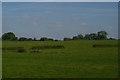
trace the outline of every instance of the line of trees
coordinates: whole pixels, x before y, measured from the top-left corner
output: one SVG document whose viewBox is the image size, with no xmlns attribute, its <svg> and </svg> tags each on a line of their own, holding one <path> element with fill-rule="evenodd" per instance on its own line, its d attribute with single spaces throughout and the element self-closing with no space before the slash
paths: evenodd
<svg viewBox="0 0 120 80">
<path fill-rule="evenodd" d="M 67 40 L 104 40 L 109 39 L 107 37 L 108 33 L 105 31 L 98 31 L 100 32 L 87 34 L 84 36 L 82 34 L 76 35 L 78 36 L 73 36 L 73 38 L 64 38 L 65 42 Z M 111 39 L 112 39 L 112 38 L 111 37 Z"/>
<path fill-rule="evenodd" d="M 4 33 L 1 38 L 2 40 L 7 41 L 57 41 L 59 40 L 55 40 L 51 38 L 43 37 L 38 40 L 36 38 L 32 38 L 20 37 L 21 38 L 16 37 L 14 33 L 12 32 L 7 32 L 9 33 Z"/>
<path fill-rule="evenodd" d="M 87 34 L 84 36 L 82 34 L 76 35 L 78 36 L 74 36 L 71 38 L 66 38 L 62 39 L 65 41 L 76 40 L 104 40 L 108 39 L 107 37 L 108 33 L 105 31 L 98 31 L 100 32 Z M 42 36 L 39 40 L 35 38 L 33 40 L 32 38 L 20 37 L 21 38 L 16 37 L 14 33 L 12 32 L 7 32 L 9 33 L 4 33 L 1 38 L 3 39 L 1 40 L 14 41 L 58 41 L 60 40 L 55 40 L 51 38 L 43 37 Z M 109 39 L 113 39 L 114 38 L 109 38 Z"/>
</svg>

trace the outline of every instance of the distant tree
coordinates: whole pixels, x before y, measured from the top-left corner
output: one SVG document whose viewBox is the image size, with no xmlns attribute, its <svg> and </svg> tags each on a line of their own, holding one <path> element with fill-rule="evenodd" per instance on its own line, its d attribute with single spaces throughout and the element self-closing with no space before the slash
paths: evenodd
<svg viewBox="0 0 120 80">
<path fill-rule="evenodd" d="M 33 39 L 32 38 L 28 38 L 27 41 L 32 41 Z"/>
<path fill-rule="evenodd" d="M 91 38 L 89 34 L 86 34 L 84 38 L 86 40 L 91 40 Z"/>
<path fill-rule="evenodd" d="M 117 40 L 114 38 L 109 38 L 109 40 Z"/>
<path fill-rule="evenodd" d="M 84 36 L 82 34 L 76 35 L 78 36 L 73 36 L 73 38 L 66 38 L 66 36 L 63 40 L 65 41 L 76 40 L 83 40 L 81 39 L 90 40 L 103 40 L 108 39 L 107 36 L 109 34 L 105 31 L 98 31 L 100 32 L 87 34 Z M 18 41 L 16 40 L 21 41 L 37 41 L 37 39 L 36 38 L 32 39 L 33 38 L 28 38 L 22 37 L 18 39 L 13 32 L 7 32 L 9 33 L 4 33 L 1 38 L 3 40 L 7 40 Z M 55 40 L 51 38 L 43 37 L 39 39 L 41 40 L 39 41 L 58 41 L 60 40 Z M 109 38 L 109 40 L 112 40 L 114 38 Z"/>
<path fill-rule="evenodd" d="M 36 40 L 35 36 L 33 40 L 36 41 L 37 39 Z"/>
<path fill-rule="evenodd" d="M 86 34 L 84 38 L 86 40 L 97 40 L 98 39 L 98 35 L 95 33 L 89 33 L 91 34 Z"/>
<path fill-rule="evenodd" d="M 54 41 L 60 41 L 56 39 L 55 39 Z"/>
<path fill-rule="evenodd" d="M 64 38 L 64 41 L 69 41 L 73 39 L 70 38 Z"/>
<path fill-rule="evenodd" d="M 81 34 L 80 34 L 76 36 L 73 36 L 72 40 L 80 40 L 84 39 L 84 36 Z"/>
<path fill-rule="evenodd" d="M 48 41 L 54 41 L 54 39 L 50 38 L 48 38 Z"/>
<path fill-rule="evenodd" d="M 108 33 L 105 31 L 100 31 L 97 33 L 98 39 L 102 40 L 107 39 L 107 37 Z"/>
<path fill-rule="evenodd" d="M 73 36 L 72 40 L 78 40 L 78 37 L 77 36 Z"/>
<path fill-rule="evenodd" d="M 89 33 L 90 40 L 97 40 L 98 37 L 96 33 L 91 33 L 90 35 Z"/>
<path fill-rule="evenodd" d="M 9 33 L 4 33 L 2 36 L 2 40 L 15 40 L 16 38 L 15 34 L 12 32 L 7 32 Z"/>
<path fill-rule="evenodd" d="M 12 40 L 17 41 L 18 39 L 18 37 L 16 37 Z"/>
<path fill-rule="evenodd" d="M 19 41 L 27 41 L 27 39 L 28 38 L 22 37 L 17 40 Z"/>
<path fill-rule="evenodd" d="M 81 34 L 80 34 L 77 36 L 79 40 L 82 39 L 84 39 L 84 36 Z"/>
<path fill-rule="evenodd" d="M 48 38 L 47 37 L 43 37 L 39 40 L 42 41 L 48 41 Z"/>
</svg>

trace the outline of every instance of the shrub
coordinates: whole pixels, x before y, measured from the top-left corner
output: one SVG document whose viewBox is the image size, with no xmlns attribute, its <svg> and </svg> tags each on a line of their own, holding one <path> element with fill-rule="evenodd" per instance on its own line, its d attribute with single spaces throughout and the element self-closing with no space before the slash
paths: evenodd
<svg viewBox="0 0 120 80">
<path fill-rule="evenodd" d="M 26 52 L 26 50 L 24 49 L 18 49 L 17 52 Z"/>
<path fill-rule="evenodd" d="M 57 49 L 64 48 L 64 46 L 62 45 L 52 45 L 54 46 L 50 45 L 52 46 L 35 46 L 30 49 Z"/>
</svg>

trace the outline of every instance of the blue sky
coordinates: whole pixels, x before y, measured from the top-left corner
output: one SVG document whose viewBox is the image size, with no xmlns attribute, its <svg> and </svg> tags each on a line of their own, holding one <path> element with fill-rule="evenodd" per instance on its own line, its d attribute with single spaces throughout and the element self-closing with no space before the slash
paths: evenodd
<svg viewBox="0 0 120 80">
<path fill-rule="evenodd" d="M 0 1 L 0 37 L 2 33 L 2 3 Z"/>
<path fill-rule="evenodd" d="M 17 37 L 30 37 L 34 38 L 35 37 L 39 39 L 39 38 L 43 37 L 47 37 L 57 39 L 62 39 L 65 37 L 71 37 L 79 34 L 83 34 L 84 35 L 88 33 L 95 33 L 99 31 L 104 30 L 108 32 L 109 36 L 110 37 L 117 38 L 118 36 L 118 6 L 116 2 L 3 2 L 2 7 L 3 10 L 2 15 L 3 13 L 2 24 L 3 27 L 2 31 L 3 33 L 8 32 L 10 31 L 15 33 Z"/>
<path fill-rule="evenodd" d="M 120 0 L 1 0 L 4 2 L 29 2 L 27 1 L 32 2 L 118 2 Z"/>
</svg>

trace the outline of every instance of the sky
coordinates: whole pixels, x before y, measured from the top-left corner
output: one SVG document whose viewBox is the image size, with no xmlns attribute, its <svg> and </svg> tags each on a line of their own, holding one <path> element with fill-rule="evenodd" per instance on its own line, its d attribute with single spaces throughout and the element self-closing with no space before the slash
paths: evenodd
<svg viewBox="0 0 120 80">
<path fill-rule="evenodd" d="M 34 2 L 62 2 L 60 1 L 65 2 L 118 2 L 120 0 L 1 0 L 4 2 L 17 2 L 15 1 L 20 2 L 27 2 L 25 1 Z"/>
<path fill-rule="evenodd" d="M 117 38 L 118 36 L 118 3 L 116 2 L 3 2 L 2 5 L 2 33 L 10 32 L 14 32 L 18 37 L 25 37 L 32 38 L 37 37 L 35 38 L 39 39 L 42 37 L 47 37 L 55 39 L 62 39 L 65 37 L 66 37 L 70 38 L 79 34 L 83 34 L 84 35 L 90 33 L 95 33 L 99 31 L 104 30 L 108 32 L 108 37 Z"/>
<path fill-rule="evenodd" d="M 2 33 L 2 3 L 0 1 L 0 37 Z"/>
</svg>

